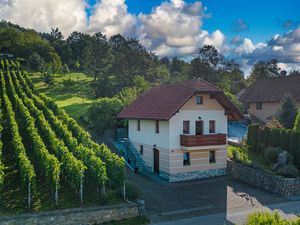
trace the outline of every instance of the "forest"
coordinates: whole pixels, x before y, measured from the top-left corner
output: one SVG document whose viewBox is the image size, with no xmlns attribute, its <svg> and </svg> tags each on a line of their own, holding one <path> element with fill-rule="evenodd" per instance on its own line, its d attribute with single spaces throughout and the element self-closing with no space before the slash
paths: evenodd
<svg viewBox="0 0 300 225">
<path fill-rule="evenodd" d="M 276 76 L 281 75 L 276 58 L 266 62 L 260 61 L 254 64 L 249 76 L 245 76 L 240 65 L 233 60 L 226 57 L 212 45 L 205 45 L 200 48 L 198 53 L 192 59 L 170 58 L 166 57 L 160 58 L 141 45 L 138 40 L 124 37 L 120 34 L 107 37 L 100 32 L 92 35 L 75 31 L 71 33 L 68 37 L 64 37 L 58 28 L 54 28 L 48 33 L 40 33 L 30 29 L 26 29 L 6 21 L 0 21 L 0 54 L 12 54 L 22 67 L 31 73 L 40 72 L 44 82 L 49 86 L 53 85 L 54 74 L 67 74 L 71 72 L 82 72 L 92 78 L 86 91 L 80 94 L 96 100 L 86 116 L 86 120 L 96 121 L 94 115 L 105 112 L 103 118 L 97 123 L 90 124 L 91 127 L 98 127 L 100 132 L 113 126 L 115 121 L 110 122 L 110 119 L 126 106 L 151 87 L 156 85 L 176 83 L 193 78 L 201 78 L 221 88 L 234 104 L 242 110 L 242 106 L 237 97 L 238 93 L 243 89 L 260 78 Z M 72 86 L 72 80 L 65 79 L 65 86 Z M 289 75 L 300 75 L 299 71 L 292 71 Z M 111 117 L 104 116 L 111 115 Z"/>
</svg>

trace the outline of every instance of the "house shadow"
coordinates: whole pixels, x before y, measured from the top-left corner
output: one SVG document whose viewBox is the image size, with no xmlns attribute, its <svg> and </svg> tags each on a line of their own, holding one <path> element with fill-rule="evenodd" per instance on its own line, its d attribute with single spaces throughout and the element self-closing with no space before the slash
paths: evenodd
<svg viewBox="0 0 300 225">
<path fill-rule="evenodd" d="M 235 217 L 236 220 L 240 214 L 242 216 L 246 219 L 248 214 L 255 211 L 261 211 L 278 209 L 282 211 L 283 213 L 288 214 L 295 214 L 299 213 L 292 209 L 288 210 L 285 208 L 280 208 L 281 204 L 285 202 L 289 201 L 289 199 L 280 196 L 260 189 L 255 186 L 241 182 L 233 178 L 229 178 L 227 186 L 227 208 L 226 210 L 228 222 L 232 222 L 232 218 Z"/>
</svg>

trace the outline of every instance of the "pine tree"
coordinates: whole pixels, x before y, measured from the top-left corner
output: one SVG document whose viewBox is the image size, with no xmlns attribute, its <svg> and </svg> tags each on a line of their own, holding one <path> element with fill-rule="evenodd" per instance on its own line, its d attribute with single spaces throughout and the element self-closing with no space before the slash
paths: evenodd
<svg viewBox="0 0 300 225">
<path fill-rule="evenodd" d="M 286 128 L 290 129 L 294 127 L 294 125 L 298 110 L 295 102 L 290 96 L 286 95 L 283 99 L 281 103 L 281 105 L 278 112 L 278 121 Z"/>
</svg>

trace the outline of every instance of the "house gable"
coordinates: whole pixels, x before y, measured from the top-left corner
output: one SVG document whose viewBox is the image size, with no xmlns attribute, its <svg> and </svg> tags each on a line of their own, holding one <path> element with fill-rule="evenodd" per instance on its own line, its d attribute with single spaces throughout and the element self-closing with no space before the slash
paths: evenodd
<svg viewBox="0 0 300 225">
<path fill-rule="evenodd" d="M 207 94 L 195 94 L 179 109 L 182 110 L 224 110 L 223 106 L 214 98 L 211 95 Z M 203 104 L 196 104 L 196 96 L 201 96 L 203 99 Z"/>
</svg>

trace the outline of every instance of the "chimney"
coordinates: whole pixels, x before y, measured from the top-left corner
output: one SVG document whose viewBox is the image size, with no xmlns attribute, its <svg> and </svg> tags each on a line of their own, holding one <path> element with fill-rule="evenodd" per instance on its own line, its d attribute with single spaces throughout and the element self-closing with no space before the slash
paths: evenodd
<svg viewBox="0 0 300 225">
<path fill-rule="evenodd" d="M 288 73 L 284 70 L 283 69 L 280 73 L 280 76 L 286 76 L 287 74 Z"/>
</svg>

